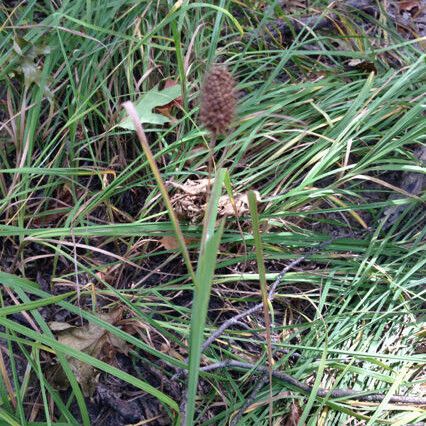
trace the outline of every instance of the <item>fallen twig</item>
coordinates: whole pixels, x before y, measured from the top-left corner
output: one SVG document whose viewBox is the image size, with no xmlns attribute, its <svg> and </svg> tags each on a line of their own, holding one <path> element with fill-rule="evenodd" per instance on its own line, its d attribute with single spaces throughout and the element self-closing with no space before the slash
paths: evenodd
<svg viewBox="0 0 426 426">
<path fill-rule="evenodd" d="M 222 335 L 224 331 L 233 325 L 238 324 L 242 318 L 244 318 L 262 309 L 263 307 L 263 303 L 258 303 L 258 304 L 235 316 L 231 318 L 226 321 L 203 343 L 202 348 L 203 353 L 216 339 Z M 268 298 L 269 301 L 272 301 L 276 291 L 277 286 L 282 280 L 287 272 L 296 266 L 304 260 L 305 260 L 305 256 L 302 256 L 292 262 L 283 269 L 277 276 L 269 291 Z"/>
<path fill-rule="evenodd" d="M 234 325 L 239 324 L 241 319 L 246 317 L 262 309 L 263 307 L 263 303 L 258 303 L 258 304 L 232 317 L 226 321 L 203 343 L 202 348 L 202 353 L 217 339 L 222 335 L 224 331 Z M 268 295 L 268 299 L 271 303 L 276 293 L 277 287 L 281 282 L 286 274 L 292 269 L 306 259 L 306 255 L 304 255 L 294 260 L 289 264 L 278 274 L 269 291 Z M 308 253 L 311 254 L 319 251 L 334 241 L 337 238 L 333 238 L 320 244 Z"/>
<path fill-rule="evenodd" d="M 241 325 L 241 319 L 262 309 L 263 309 L 263 303 L 258 303 L 258 304 L 231 318 L 224 322 L 203 344 L 200 351 L 203 352 L 216 340 L 224 333 L 224 331 L 233 325 Z M 287 272 L 305 260 L 308 254 L 312 254 L 321 250 L 338 238 L 334 237 L 322 243 L 304 255 L 294 260 L 289 264 L 278 274 L 269 291 L 268 296 L 268 300 L 272 302 L 277 288 Z M 188 374 L 187 370 L 180 369 L 172 378 L 172 381 Z M 305 385 L 309 390 L 309 386 L 303 384 L 290 376 L 285 375 L 290 380 L 301 385 L 302 386 L 296 386 L 302 389 Z M 184 397 L 180 407 L 181 412 L 186 413 L 186 397 Z M 226 363 L 212 364 L 215 366 L 222 366 L 231 365 Z M 206 366 L 208 367 L 201 368 L 200 371 L 207 371 L 213 366 Z M 183 417 L 183 425 L 185 422 L 185 414 Z M 184 361 L 188 364 L 188 358 Z M 228 362 L 232 363 L 235 361 L 230 361 Z M 267 368 L 262 366 L 261 371 L 263 368 Z M 252 364 L 245 364 L 246 366 Z"/>
<path fill-rule="evenodd" d="M 263 307 L 263 303 L 258 303 L 258 304 L 231 318 L 226 321 L 203 343 L 201 352 L 203 352 L 216 340 L 223 334 L 225 330 L 236 324 L 241 324 L 240 320 L 262 309 Z M 306 254 L 293 261 L 288 265 L 278 274 L 269 291 L 267 300 L 272 301 L 275 295 L 276 290 L 286 273 L 306 259 Z M 320 244 L 308 253 L 311 254 L 319 251 L 337 238 L 333 238 Z M 186 374 L 186 371 L 182 370 L 176 373 L 172 378 L 172 381 Z M 187 364 L 188 359 L 184 360 Z"/>
<path fill-rule="evenodd" d="M 242 313 L 235 316 L 224 322 L 202 345 L 201 352 L 204 352 L 226 329 L 235 324 L 239 324 L 241 319 L 249 315 L 262 309 L 263 307 L 263 303 L 259 303 L 253 307 L 248 309 Z M 301 257 L 295 260 L 288 265 L 280 272 L 272 285 L 268 295 L 268 300 L 271 302 L 275 294 L 276 289 L 278 285 L 281 281 L 286 273 L 291 269 L 300 263 L 305 259 L 305 256 L 301 256 Z M 185 413 L 182 424 L 187 424 L 185 423 L 186 413 L 186 399 L 185 397 L 181 404 L 180 408 L 181 412 Z M 178 378 L 187 374 L 187 370 L 179 370 L 172 378 L 172 380 L 176 380 Z"/>
<path fill-rule="evenodd" d="M 357 391 L 348 389 L 344 390 L 339 389 L 329 390 L 320 387 L 317 391 L 317 395 L 323 398 L 327 397 L 336 398 L 345 398 L 368 402 L 382 402 L 387 396 L 387 395 L 376 393 L 377 394 L 362 395 Z M 254 370 L 265 375 L 269 375 L 269 371 L 267 367 L 254 365 L 254 364 L 230 360 L 217 363 L 201 368 L 200 371 L 207 372 L 218 369 L 225 368 L 232 368 L 248 370 Z M 312 392 L 313 388 L 289 375 L 273 369 L 272 376 L 308 394 Z M 422 406 L 426 406 L 426 398 L 418 397 L 411 397 L 399 395 L 390 396 L 388 403 L 407 404 Z"/>
</svg>

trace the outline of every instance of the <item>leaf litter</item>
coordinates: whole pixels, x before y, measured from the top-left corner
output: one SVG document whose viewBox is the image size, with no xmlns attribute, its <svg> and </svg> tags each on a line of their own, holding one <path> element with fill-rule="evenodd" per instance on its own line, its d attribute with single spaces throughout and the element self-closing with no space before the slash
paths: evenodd
<svg viewBox="0 0 426 426">
<path fill-rule="evenodd" d="M 214 179 L 211 179 L 209 184 L 209 179 L 187 179 L 185 183 L 181 184 L 170 181 L 167 183 L 178 190 L 171 198 L 172 205 L 176 213 L 179 218 L 188 220 L 192 223 L 198 223 L 202 221 L 207 207 L 207 202 L 209 186 L 213 184 Z M 249 212 L 249 207 L 248 198 L 246 193 L 237 193 L 232 196 L 224 195 L 219 198 L 218 205 L 218 218 L 239 217 L 243 216 Z M 255 190 L 256 197 L 259 202 L 260 194 Z"/>
<path fill-rule="evenodd" d="M 56 333 L 57 340 L 61 343 L 98 359 L 105 360 L 111 360 L 118 351 L 127 355 L 128 347 L 125 342 L 98 325 L 91 323 L 78 327 L 65 322 L 60 322 L 54 321 L 49 323 L 50 329 Z M 96 390 L 97 379 L 96 368 L 82 361 L 71 357 L 67 357 L 68 361 L 73 372 L 82 389 L 84 396 L 92 396 Z M 61 366 L 59 364 L 52 367 L 51 376 L 52 383 L 59 389 L 64 390 L 68 388 L 69 382 Z M 120 308 L 108 313 L 97 313 L 98 318 L 110 324 L 115 324 L 122 318 L 123 310 Z"/>
</svg>

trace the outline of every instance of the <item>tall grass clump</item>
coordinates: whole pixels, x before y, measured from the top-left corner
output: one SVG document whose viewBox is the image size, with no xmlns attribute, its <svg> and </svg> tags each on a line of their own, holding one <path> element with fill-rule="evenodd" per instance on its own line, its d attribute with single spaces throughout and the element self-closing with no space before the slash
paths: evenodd
<svg viewBox="0 0 426 426">
<path fill-rule="evenodd" d="M 285 424 L 420 424 L 424 421 L 425 217 L 424 208 L 425 140 L 424 95 L 426 64 L 421 38 L 397 24 L 384 6 L 362 10 L 312 1 L 307 11 L 294 4 L 284 9 L 280 2 L 220 2 L 31 1 L 0 4 L 0 422 L 13 425 L 143 424 L 248 425 Z"/>
</svg>

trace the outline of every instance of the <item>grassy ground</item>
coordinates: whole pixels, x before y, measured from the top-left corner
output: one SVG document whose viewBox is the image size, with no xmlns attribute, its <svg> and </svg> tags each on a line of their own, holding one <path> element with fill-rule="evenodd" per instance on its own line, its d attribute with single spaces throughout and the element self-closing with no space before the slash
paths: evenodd
<svg viewBox="0 0 426 426">
<path fill-rule="evenodd" d="M 372 425 L 383 424 L 402 425 L 426 421 L 426 411 L 418 404 L 389 403 L 390 396 L 424 397 L 424 235 L 424 196 L 401 187 L 405 174 L 425 172 L 415 153 L 423 144 L 426 127 L 424 111 L 425 57 L 418 44 L 403 37 L 383 10 L 374 18 L 341 9 L 339 23 L 321 31 L 306 29 L 280 40 L 267 24 L 284 15 L 279 5 L 219 0 L 209 3 L 149 1 L 31 1 L 3 3 L 0 9 L 0 270 L 1 293 L 0 324 L 0 417 L 5 424 L 175 424 L 186 418 L 186 423 L 209 425 L 246 424 Z M 160 190 L 163 182 L 170 198 L 180 193 L 176 185 L 208 177 L 209 136 L 197 120 L 201 80 L 213 61 L 225 62 L 239 84 L 238 116 L 229 135 L 218 139 L 213 152 L 217 162 L 223 154 L 224 171 L 217 170 L 205 221 L 177 219 Z M 116 125 L 126 116 L 121 103 L 130 100 L 136 103 L 148 91 L 160 89 L 176 80 L 182 99 L 165 109 L 173 116 L 168 124 L 143 124 L 154 157 L 149 159 L 134 131 Z M 201 355 L 200 346 L 223 322 L 262 301 L 267 289 L 290 261 L 306 256 L 284 276 L 272 301 L 226 330 Z M 241 194 L 257 190 L 261 200 L 246 207 L 242 216 L 221 218 L 216 204 L 220 195 Z M 233 368 L 231 364 L 205 372 L 198 369 L 233 360 L 285 373 L 313 388 L 308 392 L 276 377 L 271 381 L 263 369 Z M 336 388 L 385 395 L 380 402 L 370 402 L 332 393 Z M 398 205 L 404 206 L 394 223 L 385 222 L 387 210 Z M 322 3 L 312 2 L 311 13 L 326 13 Z M 368 71 L 350 65 L 355 58 L 364 61 Z M 190 357 L 189 375 L 182 374 Z"/>
</svg>

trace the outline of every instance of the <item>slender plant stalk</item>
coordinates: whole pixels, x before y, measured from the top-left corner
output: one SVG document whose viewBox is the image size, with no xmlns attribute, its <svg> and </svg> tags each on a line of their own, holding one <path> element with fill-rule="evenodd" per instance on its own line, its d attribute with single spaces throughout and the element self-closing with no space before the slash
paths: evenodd
<svg viewBox="0 0 426 426">
<path fill-rule="evenodd" d="M 167 209 L 176 234 L 177 241 L 182 252 L 186 266 L 193 282 L 196 283 L 195 275 L 183 234 L 180 227 L 179 221 L 173 208 L 171 201 L 152 152 L 150 148 L 143 129 L 132 101 L 126 101 L 123 105 L 133 122 L 137 134 L 143 150 L 147 158 L 159 189 L 161 193 Z"/>
<path fill-rule="evenodd" d="M 269 423 L 272 424 L 273 407 L 272 388 L 272 371 L 273 363 L 271 337 L 271 325 L 269 309 L 270 304 L 269 304 L 264 257 L 263 243 L 260 232 L 260 227 L 256 196 L 254 192 L 250 191 L 248 194 L 249 206 L 252 219 L 252 223 L 255 245 L 257 262 L 261 289 L 266 336 L 268 362 L 269 380 Z"/>
</svg>

